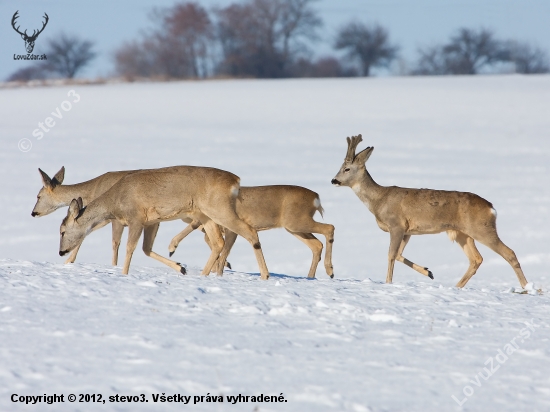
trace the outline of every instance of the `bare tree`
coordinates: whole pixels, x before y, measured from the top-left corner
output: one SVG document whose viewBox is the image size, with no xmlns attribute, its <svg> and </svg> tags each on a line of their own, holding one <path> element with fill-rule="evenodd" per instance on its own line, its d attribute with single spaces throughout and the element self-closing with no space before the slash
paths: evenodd
<svg viewBox="0 0 550 412">
<path fill-rule="evenodd" d="M 508 41 L 505 48 L 508 50 L 510 59 L 515 65 L 515 69 L 516 73 L 529 74 L 546 73 L 550 72 L 550 65 L 548 55 L 542 50 L 529 44 L 515 41 Z"/>
<path fill-rule="evenodd" d="M 316 0 L 250 0 L 244 3 L 231 5 L 217 11 L 218 23 L 218 35 L 222 48 L 223 57 L 218 69 L 220 73 L 236 76 L 271 77 L 284 77 L 289 75 L 290 67 L 299 54 L 307 49 L 304 40 L 313 40 L 317 38 L 316 31 L 322 24 L 316 12 L 310 6 Z"/>
<path fill-rule="evenodd" d="M 206 77 L 208 73 L 208 63 L 210 42 L 214 39 L 214 28 L 211 20 L 206 10 L 197 3 L 193 2 L 177 4 L 173 7 L 160 12 L 161 24 L 162 28 L 157 35 L 159 36 L 158 40 L 165 43 L 171 51 L 182 54 L 188 62 L 190 71 L 193 77 Z"/>
<path fill-rule="evenodd" d="M 319 16 L 309 5 L 316 0 L 286 0 L 281 2 L 280 31 L 280 35 L 282 38 L 282 54 L 285 61 L 290 63 L 294 53 L 306 47 L 299 41 L 302 39 L 316 40 L 318 37 L 316 30 L 322 26 L 322 22 Z"/>
<path fill-rule="evenodd" d="M 150 77 L 156 74 L 156 67 L 157 63 L 155 59 L 156 54 L 155 47 L 150 40 L 144 40 L 140 42 L 134 41 L 123 44 L 119 49 L 115 51 L 114 57 L 115 61 L 116 71 L 120 74 L 128 78 L 141 77 Z"/>
<path fill-rule="evenodd" d="M 49 71 L 67 78 L 73 78 L 77 73 L 83 69 L 95 58 L 96 54 L 93 50 L 93 42 L 87 40 L 83 40 L 74 35 L 68 35 L 63 33 L 48 42 L 48 46 L 46 51 L 47 59 L 47 67 Z"/>
<path fill-rule="evenodd" d="M 454 74 L 460 75 L 463 74 L 472 75 L 491 67 L 496 64 L 506 62 L 510 60 L 510 54 L 507 50 L 503 42 L 497 40 L 492 32 L 486 29 L 473 30 L 473 29 L 461 28 L 452 36 L 447 44 L 434 46 L 419 50 L 419 58 L 417 63 L 417 67 L 412 74 L 431 75 Z"/>
<path fill-rule="evenodd" d="M 222 50 L 222 59 L 217 69 L 219 73 L 235 76 L 270 77 L 274 77 L 281 73 L 282 59 L 275 50 L 273 46 L 269 47 L 269 41 L 265 41 L 261 36 L 260 29 L 260 23 L 253 8 L 250 4 L 233 4 L 217 11 L 218 23 L 218 36 Z M 266 37 L 274 37 L 271 29 Z M 266 19 L 268 23 L 274 19 Z"/>
<path fill-rule="evenodd" d="M 397 55 L 398 47 L 390 44 L 388 31 L 379 25 L 375 25 L 369 26 L 360 22 L 351 22 L 340 29 L 337 34 L 334 46 L 337 50 L 346 50 L 346 53 L 350 60 L 359 62 L 363 76 L 370 76 L 372 67 L 388 67 Z"/>
<path fill-rule="evenodd" d="M 448 44 L 443 47 L 443 51 L 449 70 L 452 74 L 477 74 L 485 67 L 508 60 L 506 53 L 501 42 L 495 39 L 492 32 L 485 29 L 481 29 L 477 31 L 472 29 L 462 28 L 453 36 Z"/>
<path fill-rule="evenodd" d="M 206 10 L 197 3 L 193 2 L 175 4 L 172 8 L 157 10 L 151 16 L 157 27 L 151 32 L 146 34 L 141 41 L 136 41 L 125 44 L 115 52 L 115 60 L 116 70 L 119 74 L 129 77 L 142 76 L 146 77 L 159 76 L 174 78 L 199 77 L 206 77 L 212 72 L 210 51 L 214 37 L 214 27 Z"/>
<path fill-rule="evenodd" d="M 440 75 L 449 74 L 448 70 L 448 66 L 441 46 L 433 46 L 418 50 L 419 56 L 416 68 L 412 72 L 413 75 Z"/>
</svg>

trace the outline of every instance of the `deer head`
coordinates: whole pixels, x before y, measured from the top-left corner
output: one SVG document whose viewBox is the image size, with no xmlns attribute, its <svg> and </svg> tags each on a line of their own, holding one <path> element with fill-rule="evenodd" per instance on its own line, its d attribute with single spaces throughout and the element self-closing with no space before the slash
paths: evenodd
<svg viewBox="0 0 550 412">
<path fill-rule="evenodd" d="M 48 14 L 44 13 L 45 20 L 43 23 L 43 27 L 39 30 L 33 30 L 33 34 L 31 36 L 27 35 L 27 29 L 22 33 L 19 29 L 20 26 L 15 27 L 16 21 L 18 17 L 18 11 L 16 11 L 12 18 L 12 26 L 17 33 L 19 33 L 25 42 L 25 46 L 28 54 L 33 52 L 35 42 L 39 34 L 43 31 L 47 24 L 49 20 Z"/>
<path fill-rule="evenodd" d="M 67 205 L 66 202 L 59 198 L 59 194 L 56 188 L 60 186 L 64 179 L 65 169 L 63 166 L 52 179 L 45 172 L 40 169 L 38 169 L 42 178 L 43 187 L 39 192 L 37 196 L 37 201 L 31 214 L 34 217 L 38 217 L 50 214 L 59 208 Z"/>
<path fill-rule="evenodd" d="M 63 256 L 72 250 L 81 243 L 89 232 L 86 227 L 78 222 L 78 217 L 82 214 L 84 210 L 82 198 L 74 199 L 70 203 L 67 215 L 62 222 L 60 228 L 60 242 L 59 255 Z"/>
<path fill-rule="evenodd" d="M 352 187 L 357 183 L 359 183 L 366 171 L 365 164 L 375 148 L 371 147 L 368 147 L 356 155 L 355 152 L 358 145 L 362 140 L 362 136 L 360 134 L 356 136 L 347 137 L 348 147 L 345 159 L 339 172 L 331 182 L 333 185 L 342 186 L 348 186 Z"/>
</svg>

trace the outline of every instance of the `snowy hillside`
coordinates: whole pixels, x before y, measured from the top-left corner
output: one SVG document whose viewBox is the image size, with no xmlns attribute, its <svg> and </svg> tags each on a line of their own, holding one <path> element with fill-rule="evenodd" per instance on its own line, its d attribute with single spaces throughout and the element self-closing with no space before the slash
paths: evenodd
<svg viewBox="0 0 550 412">
<path fill-rule="evenodd" d="M 4 220 L 0 230 L 0 410 L 253 410 L 339 411 L 450 410 L 481 410 L 550 410 L 549 245 L 550 76 L 481 76 L 458 78 L 413 78 L 188 82 L 56 87 L 0 90 L 0 171 L 0 206 Z M 329 279 L 320 264 L 315 281 L 305 279 L 311 260 L 310 250 L 282 229 L 259 233 L 271 278 L 261 282 L 250 244 L 239 238 L 229 259 L 236 271 L 202 279 L 198 274 L 209 253 L 200 233 L 194 233 L 182 242 L 174 257 L 192 269 L 184 277 L 135 250 L 129 277 L 109 265 L 111 257 L 110 227 L 92 233 L 84 242 L 75 265 L 64 265 L 58 254 L 60 225 L 65 209 L 38 219 L 29 216 L 41 185 L 38 166 L 51 175 L 66 166 L 65 184 L 82 182 L 107 171 L 157 167 L 180 164 L 207 165 L 229 170 L 240 176 L 243 185 L 297 184 L 319 192 L 325 212 L 324 221 L 336 226 L 333 259 L 336 279 Z M 367 166 L 379 184 L 470 191 L 490 200 L 498 211 L 498 229 L 502 240 L 516 252 L 528 280 L 544 290 L 543 295 L 511 293 L 520 286 L 511 267 L 499 256 L 480 245 L 484 263 L 463 291 L 453 287 L 467 269 L 467 257 L 444 234 L 413 237 L 404 256 L 433 270 L 433 282 L 397 262 L 392 286 L 384 284 L 389 236 L 378 228 L 372 215 L 350 189 L 329 185 L 345 157 L 345 137 L 359 133 L 375 150 Z M 10 401 L 11 394 L 26 395 L 65 394 L 65 404 L 26 406 Z M 184 227 L 181 221 L 162 223 L 153 249 L 166 256 L 169 240 Z M 227 395 L 282 395 L 287 403 L 227 403 Z M 68 394 L 102 394 L 106 404 L 67 403 Z M 149 402 L 140 406 L 109 402 L 108 396 L 143 394 Z M 154 402 L 153 394 L 191 396 L 191 405 Z M 193 403 L 193 396 L 224 396 L 224 403 Z M 56 120 L 48 132 L 32 134 L 48 116 Z M 486 379 L 492 363 L 494 374 Z"/>
</svg>

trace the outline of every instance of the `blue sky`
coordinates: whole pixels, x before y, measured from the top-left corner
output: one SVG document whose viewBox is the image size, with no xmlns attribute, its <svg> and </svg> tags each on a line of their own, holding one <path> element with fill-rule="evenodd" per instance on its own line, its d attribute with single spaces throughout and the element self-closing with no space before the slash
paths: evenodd
<svg viewBox="0 0 550 412">
<path fill-rule="evenodd" d="M 369 22 L 378 22 L 389 29 L 392 41 L 401 47 L 401 55 L 409 64 L 413 62 L 418 47 L 445 41 L 459 27 L 488 28 L 494 30 L 497 36 L 504 39 L 512 38 L 532 42 L 550 53 L 550 0 L 320 0 L 313 6 L 318 9 L 325 24 L 321 33 L 323 38 L 314 45 L 316 54 L 320 55 L 332 53 L 330 43 L 338 27 L 353 19 Z M 44 48 L 46 40 L 62 32 L 73 33 L 96 42 L 96 50 L 100 55 L 83 75 L 92 77 L 110 75 L 113 69 L 112 60 L 113 51 L 125 41 L 136 39 L 141 31 L 149 26 L 148 14 L 153 7 L 167 7 L 174 4 L 174 0 L 119 0 L 115 1 L 97 0 L 89 2 L 71 0 L 11 1 L 0 0 L 0 79 L 4 79 L 12 72 L 26 64 L 21 61 L 13 61 L 13 54 L 25 54 L 23 41 L 10 25 L 13 13 L 19 9 L 21 28 L 41 28 L 41 18 L 44 12 L 48 13 L 50 20 L 48 26 L 37 40 L 34 53 L 39 54 Z M 234 2 L 230 0 L 198 0 L 201 4 L 208 8 L 216 5 L 223 6 Z"/>
</svg>

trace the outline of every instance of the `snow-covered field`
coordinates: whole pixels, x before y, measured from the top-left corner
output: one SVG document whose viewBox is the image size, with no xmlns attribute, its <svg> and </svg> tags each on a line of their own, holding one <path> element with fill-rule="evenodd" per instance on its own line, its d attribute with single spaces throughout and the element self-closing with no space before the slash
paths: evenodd
<svg viewBox="0 0 550 412">
<path fill-rule="evenodd" d="M 254 81 L 222 81 L 56 87 L 0 90 L 0 171 L 0 206 L 3 219 L 0 231 L 0 410 L 160 410 L 425 411 L 462 410 L 550 410 L 549 245 L 550 76 L 472 77 Z M 209 165 L 238 173 L 243 185 L 298 184 L 319 192 L 325 212 L 324 221 L 335 225 L 334 261 L 335 279 L 329 279 L 320 264 L 315 281 L 305 279 L 311 259 L 309 249 L 282 229 L 259 234 L 272 278 L 261 282 L 250 244 L 239 238 L 229 258 L 236 272 L 202 278 L 198 274 L 209 253 L 200 233 L 193 233 L 178 247 L 175 257 L 191 269 L 185 277 L 135 251 L 129 277 L 109 265 L 111 251 L 109 227 L 90 234 L 81 249 L 76 264 L 66 266 L 58 255 L 59 226 L 66 210 L 35 220 L 30 215 L 41 183 L 37 167 L 52 175 L 64 164 L 66 184 L 83 181 L 110 170 L 158 167 L 178 164 Z M 511 267 L 498 255 L 479 245 L 485 261 L 464 290 L 453 288 L 468 266 L 466 256 L 443 235 L 413 237 L 404 256 L 433 270 L 433 282 L 397 262 L 393 285 L 384 284 L 389 236 L 378 228 L 371 214 L 350 189 L 330 186 L 346 152 L 345 137 L 359 132 L 375 150 L 367 166 L 379 184 L 471 191 L 491 201 L 498 211 L 499 235 L 517 254 L 528 280 L 544 290 L 542 295 L 510 293 L 520 286 Z M 26 396 L 64 394 L 65 404 L 27 406 L 10 401 L 12 395 Z M 154 250 L 166 255 L 170 238 L 184 227 L 181 221 L 162 223 Z M 287 403 L 246 402 L 230 404 L 227 395 L 282 395 Z M 102 394 L 107 403 L 68 403 L 68 394 Z M 154 402 L 153 394 L 192 396 L 189 405 Z M 108 402 L 115 395 L 145 395 L 146 404 Z M 39 140 L 32 132 L 49 116 L 57 123 Z M 206 403 L 206 395 L 224 397 L 224 403 Z M 193 405 L 193 397 L 205 395 L 204 401 Z M 61 106 L 64 101 L 72 102 L 67 112 Z"/>
</svg>

